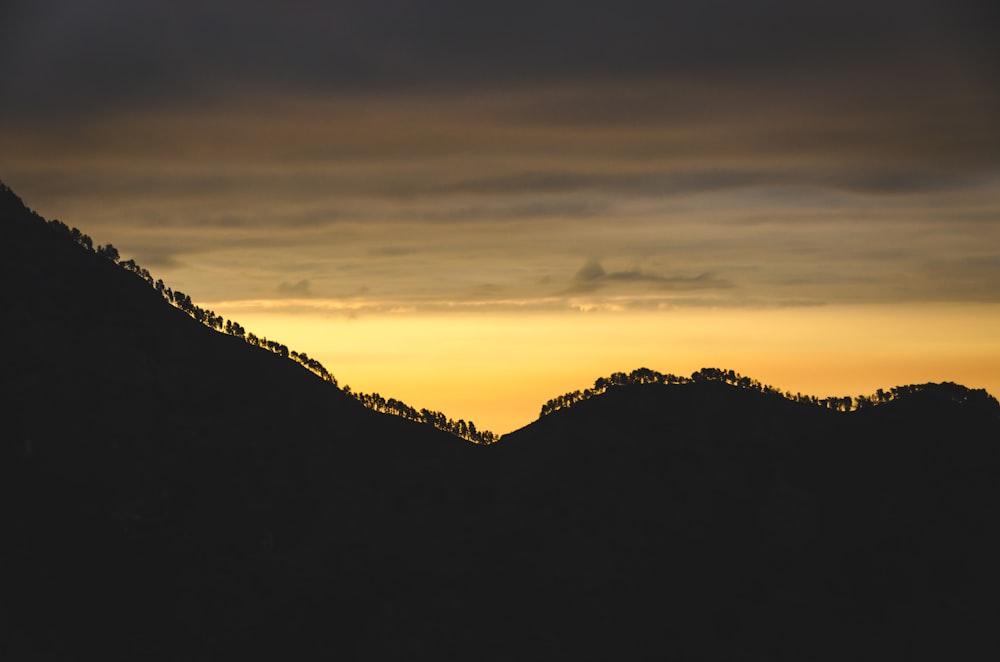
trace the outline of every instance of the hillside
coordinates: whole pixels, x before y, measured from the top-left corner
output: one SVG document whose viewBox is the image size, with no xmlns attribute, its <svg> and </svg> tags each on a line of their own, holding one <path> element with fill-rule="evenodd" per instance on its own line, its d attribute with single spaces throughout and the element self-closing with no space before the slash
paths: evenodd
<svg viewBox="0 0 1000 662">
<path fill-rule="evenodd" d="M 440 535 L 468 517 L 466 502 L 452 498 L 453 490 L 474 491 L 476 457 L 483 449 L 432 427 L 373 412 L 295 362 L 209 328 L 167 302 L 141 278 L 65 239 L 8 195 L 0 206 L 8 246 L 0 271 L 6 297 L 2 315 L 9 350 L 2 356 L 3 427 L 0 470 L 4 581 L 0 637 L 15 659 L 54 659 L 90 650 L 114 659 L 172 658 L 190 649 L 278 644 L 303 625 L 297 612 L 320 600 L 316 618 L 364 610 L 372 587 L 425 562 L 437 550 L 416 535 Z M 338 640 L 335 650 L 352 650 L 355 625 L 343 614 L 344 626 L 324 634 Z M 252 644 L 240 638 L 246 629 L 262 628 Z M 380 580 L 381 563 L 399 566 Z M 307 651 L 325 646 L 321 641 L 304 641 Z"/>
<path fill-rule="evenodd" d="M 62 236 L 5 190 L 0 197 L 0 224 L 9 240 L 1 266 L 8 350 L 2 357 L 3 434 L 0 438 L 0 657 L 15 660 L 91 659 L 607 659 L 798 660 L 975 658 L 994 644 L 1000 548 L 994 518 L 1000 504 L 1000 407 L 989 395 L 951 384 L 900 387 L 880 402 L 852 406 L 792 399 L 725 371 L 701 371 L 690 378 L 603 378 L 585 395 L 552 399 L 540 419 L 488 446 L 475 445 L 430 426 L 373 411 L 297 362 L 207 326 L 165 300 L 145 279 Z"/>
<path fill-rule="evenodd" d="M 508 549 L 518 571 L 542 585 L 573 587 L 562 638 L 570 637 L 575 623 L 599 617 L 606 629 L 587 630 L 587 649 L 643 655 L 650 650 L 672 650 L 682 659 L 929 659 L 979 651 L 998 609 L 990 603 L 1000 580 L 994 559 L 1000 548 L 991 514 L 1000 504 L 997 408 L 969 408 L 931 393 L 852 413 L 837 412 L 717 382 L 626 386 L 549 415 L 499 442 L 494 449 L 503 467 L 496 494 L 502 519 L 510 526 L 530 522 L 530 544 Z M 549 604 L 537 602 L 540 617 L 568 597 L 558 592 Z"/>
</svg>

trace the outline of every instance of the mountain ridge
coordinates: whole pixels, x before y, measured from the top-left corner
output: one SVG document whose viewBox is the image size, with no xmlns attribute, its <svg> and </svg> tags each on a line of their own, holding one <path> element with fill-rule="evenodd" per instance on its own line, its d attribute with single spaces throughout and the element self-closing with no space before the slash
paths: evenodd
<svg viewBox="0 0 1000 662">
<path fill-rule="evenodd" d="M 643 369 L 604 377 L 497 443 L 477 446 L 427 424 L 375 412 L 299 362 L 212 327 L 167 301 L 136 265 L 124 267 L 41 218 L 19 224 L 29 212 L 0 195 L 0 212 L 11 241 L 0 271 L 8 295 L 3 311 L 11 349 L 0 357 L 0 393 L 6 408 L 0 431 L 0 657 L 19 660 L 101 659 L 445 659 L 666 658 L 721 660 L 972 657 L 993 650 L 1000 543 L 993 520 L 1000 503 L 1000 424 L 992 395 L 946 383 L 883 391 L 883 404 L 853 408 L 858 399 L 797 400 L 727 370 L 703 369 L 687 379 Z"/>
<path fill-rule="evenodd" d="M 104 259 L 103 261 L 77 262 L 78 266 L 93 271 L 99 263 L 105 271 L 110 263 L 135 276 L 173 306 L 207 327 L 239 339 L 254 347 L 265 349 L 284 358 L 289 358 L 372 410 L 427 424 L 475 443 L 492 444 L 502 437 L 488 430 L 480 430 L 470 421 L 450 419 L 442 413 L 425 409 L 419 410 L 395 398 L 352 391 L 349 386 L 339 387 L 336 378 L 319 362 L 276 341 L 257 336 L 235 321 L 227 320 L 195 304 L 188 295 L 173 290 L 161 280 L 154 280 L 151 273 L 133 260 L 122 260 L 112 244 L 96 245 L 88 235 L 57 220 L 48 221 L 28 207 L 10 188 L 0 181 L 0 212 L 6 217 L 23 219 L 18 225 L 23 236 L 32 224 L 35 234 L 49 233 Z M 947 398 L 980 401 L 987 407 L 991 401 L 996 406 L 996 399 L 983 389 L 970 389 L 951 382 L 897 386 L 868 395 L 819 398 L 799 393 L 793 394 L 725 369 L 703 368 L 685 378 L 644 368 L 638 368 L 629 373 L 618 372 L 596 378 L 593 388 L 570 392 L 554 398 L 542 405 L 539 418 L 561 409 L 602 394 L 611 388 L 637 384 L 681 384 L 703 381 L 718 381 L 746 389 L 776 394 L 793 401 L 810 403 L 841 411 L 848 411 L 888 403 L 903 394 L 911 394 L 918 391 L 949 390 Z M 38 286 L 48 279 L 36 270 L 27 274 Z M 14 239 L 14 249 L 24 250 L 27 245 Z M 21 256 L 21 265 L 33 265 L 33 261 Z"/>
<path fill-rule="evenodd" d="M 383 398 L 378 393 L 370 394 L 353 392 L 348 385 L 340 389 L 335 378 L 320 362 L 277 342 L 254 334 L 235 321 L 227 320 L 193 302 L 190 296 L 172 289 L 161 280 L 154 280 L 151 273 L 133 260 L 122 260 L 112 244 L 96 245 L 89 236 L 57 220 L 48 221 L 25 205 L 21 199 L 8 187 L 0 181 L 0 212 L 11 219 L 8 224 L 15 225 L 14 231 L 21 234 L 13 243 L 23 251 L 28 249 L 28 239 L 36 242 L 45 235 L 77 248 L 75 258 L 82 258 L 81 249 L 104 260 L 77 261 L 76 265 L 86 270 L 107 269 L 109 265 L 116 265 L 143 282 L 161 298 L 206 327 L 239 339 L 253 347 L 264 349 L 285 358 L 291 359 L 339 390 L 351 396 L 369 409 L 395 415 L 408 420 L 425 423 L 475 443 L 490 444 L 499 437 L 490 431 L 477 429 L 475 425 L 460 419 L 456 421 L 439 412 L 426 409 L 418 410 L 395 398 Z M 28 271 L 36 282 L 43 283 L 49 279 Z M 30 256 L 21 256 L 24 265 L 32 265 Z M 11 282 L 17 277 L 11 273 Z"/>
</svg>

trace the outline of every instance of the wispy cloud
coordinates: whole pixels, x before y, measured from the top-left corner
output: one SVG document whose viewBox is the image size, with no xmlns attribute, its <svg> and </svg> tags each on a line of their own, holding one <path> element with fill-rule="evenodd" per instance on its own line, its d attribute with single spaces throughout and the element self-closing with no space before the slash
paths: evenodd
<svg viewBox="0 0 1000 662">
<path fill-rule="evenodd" d="M 308 280 L 303 279 L 294 283 L 282 282 L 276 288 L 277 293 L 282 296 L 299 298 L 312 296 L 311 286 Z"/>
<path fill-rule="evenodd" d="M 733 287 L 732 283 L 708 273 L 703 273 L 693 276 L 666 276 L 637 269 L 607 272 L 596 259 L 590 259 L 577 271 L 565 293 L 569 294 L 590 293 L 609 286 L 618 285 L 628 286 L 633 285 L 641 286 L 645 289 L 658 290 L 682 290 L 723 289 Z"/>
</svg>

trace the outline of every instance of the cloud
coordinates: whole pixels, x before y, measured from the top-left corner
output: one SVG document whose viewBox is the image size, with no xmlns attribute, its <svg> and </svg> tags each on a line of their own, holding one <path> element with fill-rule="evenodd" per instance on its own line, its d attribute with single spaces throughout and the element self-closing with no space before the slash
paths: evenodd
<svg viewBox="0 0 1000 662">
<path fill-rule="evenodd" d="M 701 169 L 680 163 L 668 168 L 650 168 L 629 172 L 622 172 L 610 169 L 574 172 L 566 170 L 522 171 L 494 178 L 465 180 L 430 189 L 424 193 L 437 195 L 468 194 L 480 196 L 541 196 L 562 194 L 615 195 L 662 199 L 718 191 L 771 187 L 809 187 L 869 195 L 894 195 L 973 188 L 988 183 L 989 169 L 983 164 L 952 164 L 948 167 L 936 163 L 908 162 L 902 156 L 881 167 L 863 163 L 859 152 L 857 161 L 853 158 L 840 165 L 837 158 L 827 163 L 804 163 L 797 166 L 779 161 L 739 167 L 725 164 L 726 157 L 720 159 L 724 164 Z M 830 144 L 831 152 L 841 151 Z"/>
<path fill-rule="evenodd" d="M 696 276 L 690 277 L 681 276 L 667 277 L 642 272 L 638 270 L 631 271 L 615 272 L 606 275 L 607 280 L 611 281 L 652 283 L 663 289 L 676 289 L 680 290 L 701 289 L 721 289 L 734 287 L 728 280 L 720 279 L 710 273 L 702 273 Z"/>
<path fill-rule="evenodd" d="M 456 202 L 446 197 L 433 200 L 433 205 L 415 206 L 411 209 L 403 209 L 401 216 L 434 222 L 476 221 L 483 220 L 492 221 L 561 218 L 572 218 L 576 219 L 601 216 L 609 211 L 609 204 L 603 200 L 580 196 L 572 198 L 548 198 L 542 197 L 534 199 L 501 198 L 485 198 L 476 204 Z"/>
<path fill-rule="evenodd" d="M 710 289 L 727 289 L 733 287 L 732 283 L 708 273 L 703 273 L 696 276 L 665 276 L 636 269 L 630 270 L 607 272 L 596 259 L 590 259 L 576 272 L 568 289 L 563 292 L 567 294 L 593 293 L 600 289 L 618 284 L 627 285 L 635 284 L 654 290 L 675 290 L 680 291 Z"/>
<path fill-rule="evenodd" d="M 368 251 L 369 255 L 376 257 L 401 257 L 409 255 L 413 252 L 413 249 L 404 246 L 388 245 L 373 247 Z"/>
<path fill-rule="evenodd" d="M 167 4 L 95 0 L 84 6 L 72 0 L 8 2 L 0 26 L 0 93 L 5 111 L 65 113 L 176 104 L 178 99 L 204 99 L 236 89 L 314 89 L 344 94 L 417 88 L 468 89 L 567 79 L 686 76 L 705 80 L 719 75 L 757 78 L 761 72 L 802 70 L 804 79 L 837 68 L 863 68 L 892 59 L 896 63 L 948 63 L 941 53 L 961 55 L 960 65 L 988 69 L 998 48 L 988 28 L 989 4 L 965 0 L 932 0 L 917 7 L 903 0 L 843 0 L 837 3 L 804 3 L 788 0 L 755 3 L 709 0 L 697 3 L 595 2 L 511 0 L 478 4 L 474 11 L 460 1 L 335 3 L 239 3 L 234 0 L 201 4 L 179 11 Z M 617 105 L 569 108 L 597 119 L 620 114 Z"/>
<path fill-rule="evenodd" d="M 606 277 L 607 273 L 596 259 L 589 259 L 574 276 L 574 280 L 582 282 L 591 282 L 598 281 Z"/>
<path fill-rule="evenodd" d="M 983 185 L 987 179 L 981 175 L 937 169 L 897 168 L 875 170 L 867 169 L 838 173 L 827 182 L 831 187 L 864 194 L 885 195 L 925 194 L 930 192 L 947 191 L 958 191 Z"/>
<path fill-rule="evenodd" d="M 301 297 L 320 282 L 350 293 L 363 283 L 397 309 L 497 305 L 498 294 L 474 285 L 493 283 L 511 308 L 564 306 L 568 298 L 625 307 L 801 301 L 853 302 L 995 298 L 996 267 L 975 260 L 1000 241 L 996 217 L 1000 187 L 1000 87 L 996 86 L 996 44 L 975 2 L 848 0 L 841 2 L 580 3 L 515 0 L 499 5 L 446 2 L 295 3 L 294 9 L 211 3 L 181 11 L 122 0 L 15 2 L 0 16 L 0 174 L 29 204 L 166 273 L 184 292 L 207 291 L 213 298 Z"/>
<path fill-rule="evenodd" d="M 294 283 L 283 282 L 279 284 L 276 290 L 282 297 L 304 298 L 313 296 L 309 280 L 302 279 Z"/>
<path fill-rule="evenodd" d="M 134 252 L 134 259 L 140 264 L 147 268 L 152 269 L 162 268 L 173 269 L 182 265 L 178 255 L 178 249 L 164 246 L 140 246 Z"/>
</svg>

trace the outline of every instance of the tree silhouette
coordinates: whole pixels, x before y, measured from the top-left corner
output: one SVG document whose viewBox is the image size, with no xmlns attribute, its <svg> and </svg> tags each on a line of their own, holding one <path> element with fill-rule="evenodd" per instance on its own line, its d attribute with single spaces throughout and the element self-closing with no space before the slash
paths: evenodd
<svg viewBox="0 0 1000 662">
<path fill-rule="evenodd" d="M 109 243 L 102 246 L 98 246 L 96 250 L 97 255 L 117 263 L 119 259 L 119 254 L 117 249 L 111 244 Z"/>
<path fill-rule="evenodd" d="M 607 377 L 597 377 L 592 390 L 572 391 L 548 400 L 541 408 L 539 417 L 545 417 L 561 409 L 570 407 L 616 388 L 641 385 L 689 384 L 719 382 L 741 389 L 777 396 L 802 404 L 826 408 L 834 411 L 846 413 L 889 403 L 901 398 L 929 392 L 945 396 L 956 402 L 990 406 L 997 401 L 983 389 L 971 389 L 952 383 L 912 385 L 894 387 L 888 391 L 881 389 L 870 395 L 846 396 L 833 396 L 821 399 L 811 395 L 785 393 L 780 389 L 741 375 L 733 371 L 714 368 L 703 368 L 695 372 L 688 378 L 659 373 L 647 368 L 638 368 L 630 373 L 616 372 Z"/>
<path fill-rule="evenodd" d="M 213 311 L 197 306 L 187 294 L 172 289 L 161 279 L 155 279 L 150 272 L 132 259 L 122 260 L 118 250 L 111 243 L 95 246 L 92 239 L 75 227 L 71 228 L 57 219 L 47 221 L 29 208 L 4 184 L 0 181 L 0 211 L 9 211 L 15 214 L 26 214 L 59 237 L 118 265 L 125 271 L 138 277 L 148 284 L 160 297 L 204 326 L 242 340 L 251 346 L 294 361 L 337 389 L 355 398 L 367 408 L 429 425 L 479 444 L 490 444 L 500 437 L 489 430 L 481 430 L 471 423 L 463 420 L 455 421 L 438 412 L 425 409 L 419 410 L 396 399 L 387 400 L 377 394 L 370 395 L 352 391 L 349 385 L 340 386 L 334 376 L 318 360 L 290 349 L 286 345 L 249 332 L 237 322 L 225 319 Z"/>
</svg>

